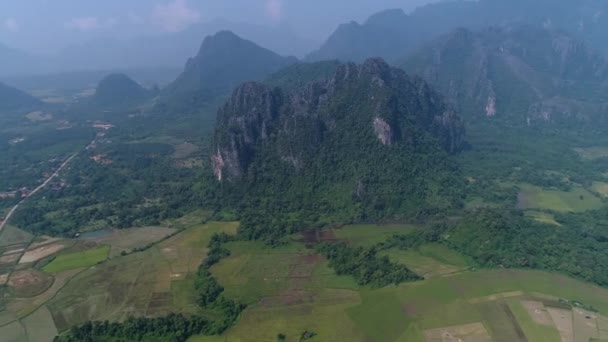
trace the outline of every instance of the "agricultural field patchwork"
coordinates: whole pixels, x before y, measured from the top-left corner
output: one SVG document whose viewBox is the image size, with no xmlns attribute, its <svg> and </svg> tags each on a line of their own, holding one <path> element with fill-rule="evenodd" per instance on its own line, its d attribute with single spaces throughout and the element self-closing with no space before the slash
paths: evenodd
<svg viewBox="0 0 608 342">
<path fill-rule="evenodd" d="M 134 250 L 144 248 L 148 245 L 167 237 L 176 232 L 178 230 L 162 227 L 140 227 L 142 228 L 118 229 L 105 231 L 99 236 L 95 235 L 82 238 L 87 241 L 92 241 L 99 244 L 111 246 L 109 257 L 114 257 L 124 252 L 130 252 Z"/>
<path fill-rule="evenodd" d="M 80 273 L 61 290 L 48 304 L 49 308 L 60 331 L 88 320 L 121 320 L 133 315 L 158 316 L 172 312 L 195 313 L 199 310 L 194 299 L 194 274 L 207 253 L 206 246 L 213 233 L 221 232 L 234 233 L 238 224 L 232 223 L 211 223 L 190 228 L 142 252 L 117 257 Z"/>
<path fill-rule="evenodd" d="M 422 281 L 378 288 L 358 285 L 351 276 L 337 276 L 315 249 L 315 244 L 324 241 L 343 241 L 354 246 L 371 246 L 364 238 L 381 231 L 385 238 L 397 232 L 411 232 L 415 226 L 348 226 L 318 235 L 293 236 L 286 245 L 271 247 L 261 242 L 230 242 L 225 245 L 232 253 L 210 269 L 225 289 L 225 295 L 248 305 L 236 325 L 221 336 L 202 336 L 190 338 L 193 342 L 274 341 L 280 333 L 289 341 L 298 341 L 303 331 L 314 331 L 318 341 L 411 341 L 415 342 L 456 341 L 552 341 L 575 342 L 608 338 L 608 290 L 553 273 L 518 270 L 476 270 L 472 261 L 443 245 L 427 244 L 406 251 L 391 249 L 380 253 L 394 262 L 402 263 L 426 278 Z M 235 233 L 239 223 L 222 223 L 194 224 L 195 220 L 186 219 L 182 224 L 191 224 L 189 228 L 141 252 L 115 256 L 99 264 L 90 262 L 102 255 L 106 258 L 114 246 L 129 249 L 121 237 L 142 233 L 147 230 L 127 231 L 89 241 L 41 240 L 26 246 L 20 255 L 58 244 L 65 245 L 51 262 L 36 270 L 35 265 L 50 260 L 50 256 L 25 264 L 25 269 L 11 272 L 8 307 L 0 313 L 0 334 L 14 341 L 51 341 L 46 338 L 87 320 L 122 320 L 132 315 L 159 316 L 172 312 L 203 313 L 195 303 L 194 274 L 207 253 L 207 245 L 212 234 L 218 232 Z M 577 303 L 591 304 L 597 312 L 590 311 Z M 87 263 L 73 264 L 76 255 Z M 59 270 L 47 273 L 49 268 Z"/>
<path fill-rule="evenodd" d="M 537 271 L 511 270 L 475 270 L 469 260 L 458 253 L 443 246 L 431 244 L 422 246 L 412 251 L 389 250 L 385 252 L 389 258 L 425 275 L 426 280 L 376 289 L 357 285 L 350 276 L 337 276 L 324 259 L 316 254 L 308 239 L 294 239 L 292 243 L 276 248 L 255 242 L 235 242 L 227 244 L 232 254 L 212 268 L 212 272 L 224 287 L 227 296 L 249 304 L 238 323 L 221 337 L 193 337 L 190 341 L 274 341 L 280 333 L 289 341 L 298 341 L 302 331 L 314 331 L 319 341 L 519 341 L 552 341 L 579 342 L 568 338 L 574 336 L 603 337 L 599 328 L 608 313 L 608 290 L 555 274 Z M 574 300 L 591 304 L 600 312 L 592 313 L 574 305 Z M 360 231 L 350 233 L 346 227 L 340 230 L 341 238 L 351 233 L 356 238 L 364 234 Z M 568 326 L 562 317 L 572 317 L 572 325 Z M 577 325 L 576 315 L 579 311 L 582 323 Z M 591 334 L 591 326 L 598 327 L 595 334 Z"/>
<path fill-rule="evenodd" d="M 200 225 L 200 215 L 195 218 L 185 218 L 174 223 L 186 231 L 179 232 L 175 229 L 156 227 L 133 228 L 101 234 L 95 239 L 74 240 L 43 237 L 36 237 L 10 226 L 0 234 L 0 286 L 0 305 L 0 341 L 50 342 L 56 334 L 89 317 L 96 318 L 122 319 L 133 313 L 144 315 L 161 315 L 171 312 L 194 312 L 197 308 L 193 293 L 194 287 L 192 275 L 206 254 L 206 245 L 213 232 L 235 233 L 237 224 L 227 223 Z M 108 303 L 104 302 L 103 291 L 120 294 L 120 298 Z M 149 248 L 142 252 L 121 256 L 121 251 L 132 253 L 134 249 Z M 99 309 L 86 308 L 87 303 L 99 304 Z M 153 244 L 175 233 L 179 233 L 157 245 Z"/>
</svg>

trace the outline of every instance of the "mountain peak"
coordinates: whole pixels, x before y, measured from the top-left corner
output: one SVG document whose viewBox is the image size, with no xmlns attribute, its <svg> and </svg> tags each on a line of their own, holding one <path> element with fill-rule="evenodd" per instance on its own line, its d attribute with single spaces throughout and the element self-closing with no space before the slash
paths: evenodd
<svg viewBox="0 0 608 342">
<path fill-rule="evenodd" d="M 215 174 L 218 180 L 237 180 L 245 175 L 256 156 L 257 150 L 266 149 L 268 143 L 276 145 L 278 157 L 296 169 L 305 167 L 323 146 L 346 138 L 353 149 L 364 148 L 355 144 L 367 144 L 374 140 L 376 144 L 414 151 L 428 137 L 439 147 L 450 153 L 458 151 L 462 142 L 464 130 L 459 118 L 455 114 L 429 86 L 421 86 L 419 79 L 408 77 L 403 71 L 391 67 L 381 59 L 373 58 L 360 65 L 349 63 L 339 65 L 332 78 L 311 83 L 299 89 L 288 91 L 253 82 L 244 83 L 235 90 L 232 96 L 218 112 L 218 126 L 215 137 L 214 155 L 212 159 Z M 365 137 L 370 140 L 353 142 L 346 136 Z"/>
<path fill-rule="evenodd" d="M 211 167 L 216 180 L 212 185 L 218 192 L 236 202 L 248 198 L 261 205 L 276 206 L 287 217 L 301 215 L 302 208 L 318 213 L 318 203 L 322 203 L 323 211 L 344 213 L 350 219 L 365 217 L 381 206 L 388 217 L 414 214 L 420 207 L 437 209 L 437 198 L 441 198 L 441 205 L 458 205 L 457 198 L 437 190 L 459 182 L 460 178 L 446 162 L 447 154 L 458 150 L 463 140 L 464 128 L 459 118 L 429 86 L 422 86 L 418 79 L 408 77 L 403 71 L 389 66 L 381 59 L 370 59 L 362 64 L 349 63 L 338 66 L 330 77 L 323 71 L 316 80 L 296 88 L 281 88 L 248 82 L 238 87 L 219 112 L 212 146 Z M 308 67 L 291 68 L 295 75 L 287 75 L 282 71 L 282 78 L 293 79 L 305 68 L 307 78 L 315 68 L 327 70 L 321 63 L 314 63 Z M 275 194 L 268 203 L 256 200 L 267 194 Z M 293 80 L 291 84 L 302 84 Z"/>
<path fill-rule="evenodd" d="M 403 21 L 407 20 L 408 16 L 402 9 L 389 9 L 376 13 L 372 15 L 366 20 L 365 24 L 368 25 L 387 26 L 398 25 L 399 23 L 403 24 Z"/>
<path fill-rule="evenodd" d="M 98 105 L 121 105 L 129 102 L 142 100 L 152 95 L 151 92 L 146 89 L 125 74 L 121 73 L 112 73 L 102 79 L 97 86 L 95 94 L 92 99 L 93 102 Z"/>
<path fill-rule="evenodd" d="M 288 66 L 297 62 L 297 58 L 281 56 L 248 40 L 243 39 L 229 31 L 221 31 L 205 39 L 197 55 L 189 60 L 183 73 L 166 89 L 165 94 L 171 97 L 177 96 L 181 99 L 174 99 L 173 102 L 201 102 L 222 95 L 226 95 L 235 87 L 242 82 L 262 79 L 284 67 Z"/>
</svg>

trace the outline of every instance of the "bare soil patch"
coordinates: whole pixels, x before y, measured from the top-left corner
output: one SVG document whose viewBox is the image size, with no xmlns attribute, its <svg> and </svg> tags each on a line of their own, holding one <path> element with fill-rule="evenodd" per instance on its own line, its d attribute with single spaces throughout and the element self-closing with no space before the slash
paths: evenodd
<svg viewBox="0 0 608 342">
<path fill-rule="evenodd" d="M 473 298 L 468 301 L 472 304 L 477 304 L 487 302 L 491 302 L 496 301 L 500 299 L 523 296 L 523 292 L 521 291 L 510 291 L 512 292 L 508 292 L 500 293 L 483 297 Z"/>
<path fill-rule="evenodd" d="M 424 332 L 426 342 L 491 342 L 492 340 L 488 332 L 482 323 L 473 323 L 471 324 L 461 325 L 441 328 L 428 330 Z"/>
<path fill-rule="evenodd" d="M 22 298 L 33 297 L 42 293 L 52 285 L 54 278 L 47 274 L 34 270 L 31 269 L 27 270 L 14 272 L 10 277 L 8 285 L 13 287 L 16 296 Z"/>
<path fill-rule="evenodd" d="M 65 247 L 63 244 L 57 243 L 47 245 L 33 249 L 29 249 L 21 258 L 19 262 L 21 264 L 35 262 L 58 252 Z"/>
<path fill-rule="evenodd" d="M 573 326 L 575 333 L 575 342 L 589 342 L 592 338 L 596 339 L 600 339 L 599 332 L 598 324 L 597 320 L 599 314 L 576 308 L 572 311 L 573 315 Z"/>
<path fill-rule="evenodd" d="M 348 241 L 341 239 L 337 238 L 335 232 L 332 230 L 326 230 L 322 231 L 316 230 L 309 230 L 301 233 L 301 238 L 296 241 L 303 243 L 310 249 L 315 245 L 321 243 L 331 243 L 344 242 L 348 243 Z"/>
<path fill-rule="evenodd" d="M 83 269 L 78 269 L 76 270 L 70 270 L 56 274 L 50 288 L 38 295 L 32 298 L 22 299 L 17 299 L 9 303 L 8 307 L 9 311 L 14 312 L 21 317 L 32 312 L 56 295 L 56 294 L 66 283 L 69 280 Z"/>
<path fill-rule="evenodd" d="M 563 342 L 574 342 L 573 318 L 572 311 L 568 310 L 552 308 L 547 308 L 548 311 L 558 331 Z"/>
<path fill-rule="evenodd" d="M 32 243 L 29 247 L 30 250 L 55 242 L 63 240 L 60 238 L 55 238 L 44 236 L 41 237 L 43 240 L 39 242 Z"/>
<path fill-rule="evenodd" d="M 4 255 L 1 257 L 0 258 L 0 264 L 11 264 L 15 262 L 19 259 L 20 255 L 19 253 L 12 253 L 14 254 Z"/>
<path fill-rule="evenodd" d="M 533 320 L 535 322 L 539 324 L 549 326 L 553 326 L 553 322 L 546 308 L 542 302 L 535 301 L 523 300 L 521 303 L 527 311 L 529 315 Z"/>
<path fill-rule="evenodd" d="M 402 306 L 402 311 L 406 316 L 414 318 L 415 317 L 418 315 L 418 311 L 417 306 L 413 303 L 407 303 Z"/>
<path fill-rule="evenodd" d="M 4 273 L 6 274 L 1 274 L 0 277 L 0 285 L 2 285 L 6 284 L 6 283 L 8 279 L 9 273 Z"/>
</svg>

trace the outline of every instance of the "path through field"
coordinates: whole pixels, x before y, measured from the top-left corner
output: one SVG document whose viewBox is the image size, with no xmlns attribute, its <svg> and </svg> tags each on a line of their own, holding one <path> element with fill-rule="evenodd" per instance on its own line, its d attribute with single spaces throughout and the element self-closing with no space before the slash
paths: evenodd
<svg viewBox="0 0 608 342">
<path fill-rule="evenodd" d="M 11 217 L 18 208 L 22 204 L 29 198 L 36 194 L 40 190 L 44 188 L 50 181 L 58 175 L 60 171 L 66 167 L 69 163 L 79 152 L 76 152 L 63 162 L 57 170 L 48 178 L 40 185 L 30 193 L 12 208 L 8 213 L 2 222 L 0 222 L 0 233 L 10 219 Z"/>
</svg>

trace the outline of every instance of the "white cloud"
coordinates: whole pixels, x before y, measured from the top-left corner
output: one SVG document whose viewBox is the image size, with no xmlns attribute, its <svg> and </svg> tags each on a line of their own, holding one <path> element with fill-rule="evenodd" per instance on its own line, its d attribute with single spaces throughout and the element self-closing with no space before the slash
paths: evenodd
<svg viewBox="0 0 608 342">
<path fill-rule="evenodd" d="M 162 4 L 156 5 L 152 15 L 152 20 L 166 31 L 171 32 L 178 32 L 195 23 L 199 22 L 201 18 L 201 14 L 195 9 L 188 7 L 187 0 L 173 0 L 166 4 Z"/>
<path fill-rule="evenodd" d="M 282 19 L 283 13 L 283 5 L 282 0 L 266 0 L 266 13 L 271 19 L 275 21 L 279 21 Z"/>
<path fill-rule="evenodd" d="M 82 17 L 78 18 L 74 18 L 64 23 L 64 27 L 68 29 L 86 32 L 103 29 L 108 29 L 114 27 L 117 23 L 117 19 L 113 18 L 108 18 L 104 20 L 100 19 L 96 17 Z"/>
<path fill-rule="evenodd" d="M 4 22 L 4 26 L 6 30 L 13 32 L 15 32 L 19 31 L 20 27 L 16 19 L 14 18 L 7 18 Z"/>
</svg>

